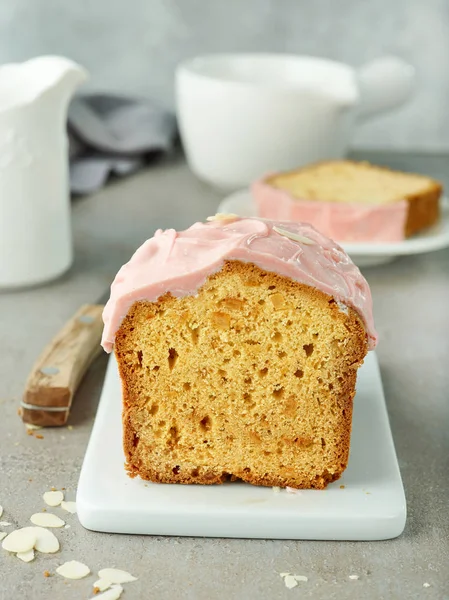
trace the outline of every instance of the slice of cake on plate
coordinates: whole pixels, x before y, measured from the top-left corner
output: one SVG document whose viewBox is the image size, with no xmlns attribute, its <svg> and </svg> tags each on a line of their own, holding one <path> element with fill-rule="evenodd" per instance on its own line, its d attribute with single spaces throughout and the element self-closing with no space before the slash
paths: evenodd
<svg viewBox="0 0 449 600">
<path fill-rule="evenodd" d="M 439 182 L 424 176 L 400 172 L 359 162 L 343 161 L 331 161 L 310 165 L 295 171 L 273 174 L 252 185 L 252 193 L 260 217 L 279 220 L 290 220 L 310 223 L 327 236 L 340 242 L 398 242 L 438 222 L 440 212 L 439 203 L 442 187 Z"/>
<path fill-rule="evenodd" d="M 212 484 L 237 479 L 258 485 L 321 489 L 341 476 L 348 463 L 353 402 L 357 371 L 368 350 L 376 345 L 369 285 L 342 249 L 307 224 L 281 223 L 222 215 L 207 223 L 197 223 L 185 231 L 158 230 L 119 271 L 111 287 L 111 296 L 104 310 L 103 348 L 115 351 L 123 388 L 123 437 L 128 474 L 155 482 Z"/>
</svg>

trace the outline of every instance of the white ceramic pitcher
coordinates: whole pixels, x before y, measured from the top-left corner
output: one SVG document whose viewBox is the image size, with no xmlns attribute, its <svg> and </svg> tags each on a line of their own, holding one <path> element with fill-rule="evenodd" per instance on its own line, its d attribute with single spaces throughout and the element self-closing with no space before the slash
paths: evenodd
<svg viewBox="0 0 449 600">
<path fill-rule="evenodd" d="M 311 162 L 342 157 L 346 154 L 356 123 L 377 113 L 400 106 L 412 93 L 415 69 L 398 58 L 386 57 L 356 70 L 347 65 L 318 58 L 277 54 L 221 54 L 194 58 L 180 64 L 177 70 L 177 110 L 182 139 L 190 167 L 201 178 L 219 187 L 229 189 L 243 186 L 270 172 L 292 169 Z"/>
<path fill-rule="evenodd" d="M 86 71 L 71 60 L 55 56 L 43 56 L 18 64 L 8 64 L 0 67 L 0 288 L 11 288 L 36 284 L 53 279 L 67 270 L 71 264 L 73 255 L 70 216 L 68 172 L 68 147 L 66 125 L 68 104 L 75 88 L 88 77 Z"/>
</svg>

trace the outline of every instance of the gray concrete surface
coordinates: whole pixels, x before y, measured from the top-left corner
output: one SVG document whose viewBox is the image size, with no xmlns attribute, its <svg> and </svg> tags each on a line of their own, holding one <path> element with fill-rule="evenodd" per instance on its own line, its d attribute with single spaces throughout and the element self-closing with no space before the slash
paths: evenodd
<svg viewBox="0 0 449 600">
<path fill-rule="evenodd" d="M 55 555 L 41 555 L 28 565 L 0 550 L 0 600 L 89 599 L 94 576 L 68 583 L 54 572 L 63 561 L 74 559 L 86 562 L 93 572 L 110 565 L 129 570 L 140 579 L 125 585 L 124 599 L 253 599 L 322 598 L 384 599 L 449 598 L 449 483 L 448 479 L 449 445 L 449 250 L 426 255 L 399 259 L 389 265 L 365 270 L 373 291 L 377 327 L 380 334 L 379 358 L 394 438 L 407 497 L 408 519 L 404 534 L 396 540 L 372 543 L 197 539 L 99 534 L 82 529 L 75 515 L 65 515 L 71 528 L 56 531 L 62 550 Z M 221 195 L 194 179 L 180 158 L 174 158 L 125 181 L 114 183 L 96 196 L 73 201 L 76 258 L 73 270 L 57 282 L 40 288 L 0 295 L 0 503 L 4 508 L 3 520 L 11 522 L 14 527 L 26 525 L 31 514 L 44 508 L 41 496 L 50 486 L 65 487 L 67 498 L 73 499 L 101 388 L 106 362 L 104 355 L 92 366 L 77 395 L 70 420 L 71 428 L 43 430 L 44 440 L 28 436 L 17 414 L 18 403 L 29 369 L 44 345 L 81 303 L 93 301 L 104 291 L 120 265 L 129 258 L 132 251 L 158 227 L 174 226 L 179 229 L 214 212 Z M 400 167 L 426 171 L 447 180 L 449 157 L 428 157 L 396 155 L 363 155 L 368 158 Z M 288 591 L 278 574 L 285 571 L 308 576 L 308 582 Z M 360 575 L 357 581 L 348 580 L 350 573 Z M 52 577 L 43 577 L 46 569 Z"/>
</svg>

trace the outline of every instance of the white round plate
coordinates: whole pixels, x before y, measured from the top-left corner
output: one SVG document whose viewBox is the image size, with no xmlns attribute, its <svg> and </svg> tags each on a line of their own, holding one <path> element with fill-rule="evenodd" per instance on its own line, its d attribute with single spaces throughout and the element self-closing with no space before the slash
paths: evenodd
<svg viewBox="0 0 449 600">
<path fill-rule="evenodd" d="M 366 242 L 357 243 L 343 242 L 338 242 L 359 267 L 375 266 L 392 261 L 395 257 L 430 252 L 449 247 L 449 199 L 445 197 L 442 200 L 442 212 L 440 222 L 420 233 L 403 241 L 394 243 Z M 226 197 L 219 205 L 217 212 L 226 213 L 232 213 L 242 216 L 257 216 L 257 209 L 249 190 L 240 190 Z"/>
</svg>

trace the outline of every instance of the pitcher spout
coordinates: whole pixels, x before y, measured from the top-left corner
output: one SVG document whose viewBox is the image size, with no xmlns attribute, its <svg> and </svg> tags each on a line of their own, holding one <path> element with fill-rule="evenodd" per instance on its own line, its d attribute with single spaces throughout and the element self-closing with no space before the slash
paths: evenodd
<svg viewBox="0 0 449 600">
<path fill-rule="evenodd" d="M 87 71 L 77 63 L 64 57 L 48 55 L 35 58 L 23 63 L 23 67 L 27 69 L 30 79 L 41 83 L 41 94 L 52 88 L 57 88 L 61 89 L 61 93 L 69 97 L 72 95 L 76 88 L 86 80 L 88 76 Z"/>
<path fill-rule="evenodd" d="M 8 64 L 0 66 L 0 114 L 5 111 L 29 105 L 39 100 L 39 98 L 51 90 L 60 91 L 61 101 L 69 100 L 77 87 L 87 79 L 88 75 L 87 71 L 75 62 L 64 57 L 56 56 L 43 56 L 34 58 L 23 63 Z"/>
<path fill-rule="evenodd" d="M 28 62 L 34 62 L 39 71 L 48 70 L 48 82 L 50 86 L 53 79 L 55 85 L 59 85 L 71 93 L 88 78 L 88 73 L 84 68 L 75 62 L 64 57 L 54 56 L 43 56 Z"/>
</svg>

